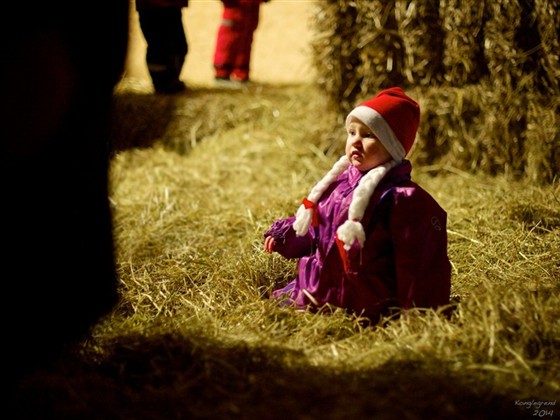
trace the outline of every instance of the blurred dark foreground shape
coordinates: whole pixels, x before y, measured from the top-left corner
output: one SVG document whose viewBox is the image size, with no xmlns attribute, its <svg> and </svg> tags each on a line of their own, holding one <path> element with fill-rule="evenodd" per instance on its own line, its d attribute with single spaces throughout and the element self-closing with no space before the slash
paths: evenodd
<svg viewBox="0 0 560 420">
<path fill-rule="evenodd" d="M 7 365 L 3 377 L 9 391 L 24 375 L 47 366 L 89 331 L 90 327 L 112 308 L 117 298 L 111 218 L 108 196 L 108 139 L 113 89 L 122 74 L 127 45 L 129 0 L 102 0 L 91 3 L 64 0 L 53 3 L 34 2 L 8 6 L 3 15 L 12 25 L 2 25 L 2 56 L 0 82 L 2 105 L 0 128 L 2 209 L 0 215 L 2 230 L 3 301 L 2 305 L 4 361 Z"/>
</svg>

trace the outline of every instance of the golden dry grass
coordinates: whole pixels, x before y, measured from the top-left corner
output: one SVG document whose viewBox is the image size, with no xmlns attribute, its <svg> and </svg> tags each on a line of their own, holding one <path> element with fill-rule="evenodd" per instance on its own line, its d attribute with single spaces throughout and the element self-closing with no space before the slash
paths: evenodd
<svg viewBox="0 0 560 420">
<path fill-rule="evenodd" d="M 278 307 L 266 294 L 293 277 L 296 263 L 262 252 L 262 234 L 273 220 L 293 213 L 302 197 L 341 152 L 344 138 L 340 115 L 328 109 L 324 96 L 312 86 L 261 86 L 238 92 L 198 90 L 184 96 L 161 97 L 124 90 L 117 94 L 110 199 L 113 206 L 120 302 L 111 315 L 100 322 L 78 352 L 55 369 L 32 377 L 26 387 L 32 413 L 52 413 L 57 418 L 111 418 L 158 419 L 181 418 L 417 419 L 526 418 L 534 413 L 527 401 L 542 401 L 541 409 L 558 417 L 559 409 L 552 405 L 560 393 L 560 259 L 560 188 L 557 183 L 542 185 L 466 172 L 445 161 L 429 166 L 414 165 L 413 177 L 435 196 L 448 213 L 449 252 L 453 267 L 453 297 L 456 307 L 450 320 L 432 311 L 410 311 L 406 316 L 375 327 L 364 327 L 358 319 L 341 311 L 313 314 Z"/>
</svg>

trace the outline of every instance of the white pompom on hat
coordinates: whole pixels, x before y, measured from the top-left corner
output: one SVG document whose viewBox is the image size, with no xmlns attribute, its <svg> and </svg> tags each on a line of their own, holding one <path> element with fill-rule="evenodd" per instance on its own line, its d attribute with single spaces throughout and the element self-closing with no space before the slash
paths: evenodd
<svg viewBox="0 0 560 420">
<path fill-rule="evenodd" d="M 346 126 L 354 116 L 370 128 L 391 155 L 393 160 L 370 170 L 363 176 L 353 194 L 352 201 L 349 208 L 348 220 L 337 229 L 337 240 L 347 251 L 357 241 L 362 248 L 365 240 L 365 234 L 361 221 L 374 190 L 385 175 L 405 158 L 414 143 L 420 119 L 420 109 L 418 104 L 404 93 L 400 87 L 392 87 L 378 93 L 375 97 L 360 104 L 349 113 L 346 120 Z M 310 226 L 317 224 L 316 209 L 316 204 L 330 184 L 349 167 L 350 162 L 347 156 L 342 156 L 324 178 L 317 183 L 299 207 L 293 227 L 299 237 L 307 234 Z"/>
</svg>

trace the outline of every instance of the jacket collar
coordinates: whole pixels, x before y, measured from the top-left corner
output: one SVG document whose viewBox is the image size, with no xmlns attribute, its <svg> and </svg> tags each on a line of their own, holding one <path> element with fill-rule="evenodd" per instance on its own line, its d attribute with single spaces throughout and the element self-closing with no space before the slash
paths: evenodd
<svg viewBox="0 0 560 420">
<path fill-rule="evenodd" d="M 409 182 L 411 179 L 412 166 L 410 160 L 403 160 L 400 164 L 391 169 L 380 182 L 378 187 L 387 188 L 404 183 Z M 354 188 L 365 174 L 361 172 L 352 165 L 348 169 L 348 181 Z"/>
</svg>

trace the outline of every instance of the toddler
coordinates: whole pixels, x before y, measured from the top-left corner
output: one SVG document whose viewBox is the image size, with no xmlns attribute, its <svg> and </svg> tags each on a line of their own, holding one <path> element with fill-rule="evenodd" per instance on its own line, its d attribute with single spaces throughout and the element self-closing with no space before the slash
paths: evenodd
<svg viewBox="0 0 560 420">
<path fill-rule="evenodd" d="M 273 296 L 297 307 L 315 310 L 327 304 L 345 309 L 375 322 L 396 310 L 418 307 L 434 309 L 449 304 L 451 268 L 447 253 L 446 213 L 429 193 L 411 180 L 411 162 L 405 159 L 415 140 L 420 118 L 419 105 L 398 86 L 385 90 L 353 109 L 346 118 L 347 141 L 344 154 L 303 200 L 295 216 L 276 220 L 265 234 L 264 250 L 269 253 L 277 252 L 286 258 L 299 258 L 297 277 L 285 287 L 273 292 Z"/>
</svg>

